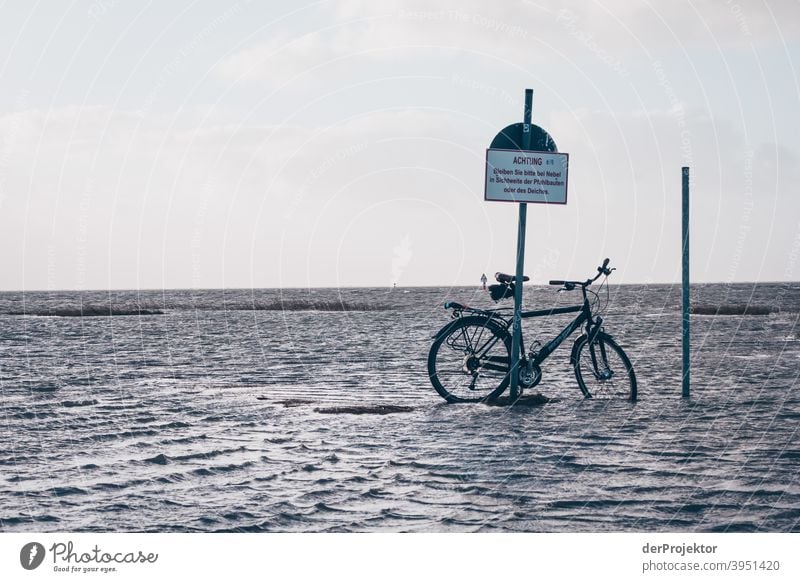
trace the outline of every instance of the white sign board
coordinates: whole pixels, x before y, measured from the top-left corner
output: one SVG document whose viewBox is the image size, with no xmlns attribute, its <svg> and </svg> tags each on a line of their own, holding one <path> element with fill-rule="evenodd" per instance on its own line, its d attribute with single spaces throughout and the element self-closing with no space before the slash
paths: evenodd
<svg viewBox="0 0 800 582">
<path fill-rule="evenodd" d="M 525 203 L 541 203 L 566 204 L 567 196 L 568 154 L 562 153 L 493 149 L 487 149 L 486 160 L 485 191 L 485 200 Z"/>
</svg>

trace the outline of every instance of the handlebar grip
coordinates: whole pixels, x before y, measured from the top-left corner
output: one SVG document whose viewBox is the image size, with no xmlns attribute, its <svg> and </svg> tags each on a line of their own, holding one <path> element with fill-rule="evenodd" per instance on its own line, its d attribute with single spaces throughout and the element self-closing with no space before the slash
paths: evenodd
<svg viewBox="0 0 800 582">
<path fill-rule="evenodd" d="M 550 280 L 549 283 L 549 285 L 557 285 L 559 286 L 564 285 L 565 281 L 561 280 Z"/>
<path fill-rule="evenodd" d="M 597 272 L 598 270 L 599 275 L 606 275 L 606 276 L 610 275 L 611 271 L 607 268 L 610 261 L 610 260 L 611 259 L 607 258 L 603 261 L 602 266 L 598 267 Z"/>
</svg>

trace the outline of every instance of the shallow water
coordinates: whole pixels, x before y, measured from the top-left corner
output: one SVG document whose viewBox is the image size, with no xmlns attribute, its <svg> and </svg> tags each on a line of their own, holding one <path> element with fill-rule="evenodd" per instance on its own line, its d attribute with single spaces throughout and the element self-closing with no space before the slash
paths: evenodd
<svg viewBox="0 0 800 582">
<path fill-rule="evenodd" d="M 0 294 L 0 312 L 46 312 L 49 307 L 111 303 L 164 309 L 163 316 L 57 317 L 0 314 L 0 531 L 800 531 L 800 434 L 798 284 L 702 285 L 692 289 L 697 303 L 753 303 L 782 309 L 768 316 L 693 316 L 693 399 L 681 400 L 679 287 L 631 286 L 612 288 L 605 315 L 607 327 L 633 359 L 639 381 L 639 403 L 583 401 L 568 366 L 569 344 L 546 361 L 540 391 L 554 400 L 538 409 L 444 404 L 428 382 L 425 363 L 432 334 L 449 320 L 441 306 L 446 298 L 489 306 L 484 294 L 471 289 L 406 289 L 120 292 Z M 281 296 L 376 303 L 389 309 L 375 312 L 299 312 L 245 311 L 242 307 Z M 414 411 L 383 416 L 316 413 L 315 408 L 376 402 L 412 406 Z M 531 308 L 562 304 L 576 297 L 530 286 L 525 299 Z M 552 335 L 570 316 L 557 316 L 540 327 L 542 340 Z"/>
</svg>

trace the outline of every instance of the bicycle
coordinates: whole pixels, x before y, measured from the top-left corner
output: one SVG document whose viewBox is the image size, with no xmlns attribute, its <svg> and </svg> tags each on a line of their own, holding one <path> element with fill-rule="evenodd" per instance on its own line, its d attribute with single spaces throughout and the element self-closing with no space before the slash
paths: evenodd
<svg viewBox="0 0 800 582">
<path fill-rule="evenodd" d="M 453 320 L 435 334 L 428 358 L 429 377 L 436 391 L 448 402 L 483 402 L 496 400 L 510 384 L 513 308 L 477 309 L 450 300 L 444 304 L 445 310 L 452 310 Z M 523 319 L 578 312 L 577 316 L 554 338 L 544 345 L 534 342 L 526 352 L 521 329 L 520 358 L 518 362 L 520 390 L 536 386 L 542 379 L 541 363 L 568 337 L 585 323 L 585 332 L 573 342 L 570 359 L 578 384 L 585 398 L 625 398 L 634 402 L 637 398 L 637 383 L 633 366 L 624 351 L 604 329 L 602 316 L 592 313 L 592 305 L 587 294 L 591 294 L 599 306 L 599 293 L 613 269 L 608 269 L 609 259 L 605 259 L 596 276 L 583 281 L 551 280 L 548 284 L 560 286 L 559 292 L 580 289 L 584 298 L 581 305 L 532 311 L 522 311 L 520 315 Z M 514 296 L 515 277 L 502 273 L 495 273 L 498 284 L 489 286 L 492 299 L 497 301 Z M 588 289 L 601 275 L 605 277 L 597 292 Z"/>
</svg>

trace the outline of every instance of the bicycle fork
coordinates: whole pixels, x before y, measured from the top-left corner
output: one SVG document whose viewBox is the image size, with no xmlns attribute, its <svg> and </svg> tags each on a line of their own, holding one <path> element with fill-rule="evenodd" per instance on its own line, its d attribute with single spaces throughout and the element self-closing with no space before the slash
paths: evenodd
<svg viewBox="0 0 800 582">
<path fill-rule="evenodd" d="M 608 360 L 604 341 L 596 344 L 596 339 L 602 328 L 603 318 L 597 315 L 595 323 L 589 330 L 587 338 L 588 347 L 592 364 L 592 372 L 596 379 L 600 381 L 604 381 L 609 380 L 613 377 L 614 373 L 610 368 L 608 364 Z"/>
</svg>

